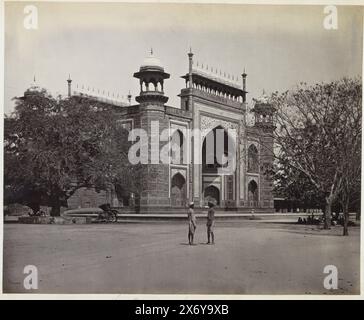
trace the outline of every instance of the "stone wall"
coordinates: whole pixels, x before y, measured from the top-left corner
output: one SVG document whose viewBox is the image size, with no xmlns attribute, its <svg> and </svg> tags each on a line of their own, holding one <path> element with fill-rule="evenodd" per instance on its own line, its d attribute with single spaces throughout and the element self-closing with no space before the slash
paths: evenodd
<svg viewBox="0 0 364 320">
<path fill-rule="evenodd" d="M 110 203 L 111 205 L 111 198 L 110 200 L 106 191 L 104 191 L 96 192 L 94 188 L 81 188 L 75 192 L 68 200 L 68 209 L 84 208 L 91 207 L 97 207 L 105 203 Z"/>
<path fill-rule="evenodd" d="M 144 164 L 142 171 L 142 189 L 140 203 L 141 210 L 143 211 L 143 207 L 160 206 L 170 206 L 169 189 L 169 165 L 160 163 L 159 164 Z M 150 163 L 152 153 L 159 152 L 166 142 L 160 142 L 158 150 L 152 150 L 151 139 L 156 137 L 152 136 L 151 125 L 153 120 L 159 123 L 159 134 L 165 129 L 169 129 L 169 120 L 164 111 L 164 107 L 159 105 L 147 105 L 142 108 L 140 116 L 140 128 L 145 130 L 148 134 L 148 159 Z"/>
</svg>

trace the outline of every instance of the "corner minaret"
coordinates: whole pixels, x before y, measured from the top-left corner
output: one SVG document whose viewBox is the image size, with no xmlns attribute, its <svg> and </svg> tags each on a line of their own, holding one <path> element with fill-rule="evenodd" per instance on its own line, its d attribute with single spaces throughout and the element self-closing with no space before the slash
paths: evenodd
<svg viewBox="0 0 364 320">
<path fill-rule="evenodd" d="M 246 101 L 246 93 L 247 95 L 246 86 L 246 81 L 247 75 L 245 71 L 245 67 L 244 70 L 244 71 L 242 75 L 243 85 L 243 103 L 247 102 Z"/>
<path fill-rule="evenodd" d="M 192 75 L 193 61 L 193 55 L 192 50 L 190 47 L 190 52 L 188 53 L 189 61 L 189 75 L 188 73 L 189 85 L 190 93 L 188 97 L 188 110 L 192 110 L 193 103 L 192 98 L 193 79 Z"/>
<path fill-rule="evenodd" d="M 252 111 L 255 115 L 254 131 L 258 134 L 259 138 L 259 178 L 260 183 L 259 184 L 260 195 L 259 200 L 264 207 L 274 208 L 274 204 L 272 191 L 273 181 L 273 176 L 269 173 L 271 172 L 274 159 L 274 132 L 275 128 L 274 123 L 274 114 L 276 111 L 268 97 L 263 90 L 263 94 L 257 99 L 253 99 L 254 103 L 254 107 Z"/>
<path fill-rule="evenodd" d="M 139 79 L 140 85 L 140 94 L 135 98 L 138 103 L 144 104 L 148 103 L 165 105 L 164 104 L 168 101 L 168 97 L 164 96 L 164 80 L 169 78 L 170 76 L 168 73 L 164 72 L 164 68 L 160 60 L 155 57 L 153 53 L 153 49 L 151 49 L 149 56 L 145 59 L 143 63 L 140 67 L 139 72 L 134 73 L 134 77 Z"/>
<path fill-rule="evenodd" d="M 70 77 L 70 73 L 69 76 L 67 80 L 68 86 L 68 97 L 71 97 L 72 93 L 71 87 L 72 79 Z"/>
</svg>

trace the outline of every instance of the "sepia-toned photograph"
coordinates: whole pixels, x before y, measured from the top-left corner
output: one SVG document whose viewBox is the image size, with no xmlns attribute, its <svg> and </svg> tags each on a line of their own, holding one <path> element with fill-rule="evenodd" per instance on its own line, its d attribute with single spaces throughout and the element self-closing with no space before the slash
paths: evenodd
<svg viewBox="0 0 364 320">
<path fill-rule="evenodd" d="M 4 1 L 4 35 L 3 158 L 2 293 L 7 294 L 102 294 L 241 295 L 360 296 L 361 170 L 363 22 L 363 6 L 206 3 Z"/>
</svg>

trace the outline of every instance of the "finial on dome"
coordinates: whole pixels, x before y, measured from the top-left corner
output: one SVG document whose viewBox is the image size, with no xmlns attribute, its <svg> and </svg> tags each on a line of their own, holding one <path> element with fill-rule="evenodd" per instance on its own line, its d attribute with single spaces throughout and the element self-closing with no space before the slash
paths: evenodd
<svg viewBox="0 0 364 320">
<path fill-rule="evenodd" d="M 33 79 L 33 81 L 31 85 L 31 88 L 37 88 L 38 87 L 36 82 L 36 78 L 34 74 Z"/>
<path fill-rule="evenodd" d="M 36 78 L 34 74 L 33 79 L 33 81 L 30 86 L 31 88 L 35 90 L 36 88 L 37 90 L 38 86 L 36 82 Z"/>
<path fill-rule="evenodd" d="M 148 55 L 144 60 L 140 67 L 139 71 L 142 71 L 151 68 L 157 68 L 163 71 L 164 69 L 164 68 L 161 62 L 154 54 L 153 48 L 150 48 L 149 54 Z"/>
<path fill-rule="evenodd" d="M 31 83 L 29 88 L 25 91 L 24 96 L 27 95 L 35 93 L 39 91 L 40 91 L 40 87 L 36 84 L 36 79 L 34 74 L 33 79 L 32 83 Z"/>
<path fill-rule="evenodd" d="M 261 96 L 256 99 L 253 100 L 258 103 L 262 103 L 265 104 L 269 102 L 269 97 L 266 93 L 265 89 L 263 89 L 262 92 Z"/>
</svg>

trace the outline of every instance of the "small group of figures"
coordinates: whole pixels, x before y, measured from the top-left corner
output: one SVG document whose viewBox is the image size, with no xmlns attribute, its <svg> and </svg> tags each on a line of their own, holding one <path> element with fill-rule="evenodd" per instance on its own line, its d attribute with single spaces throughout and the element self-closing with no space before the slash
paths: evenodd
<svg viewBox="0 0 364 320">
<path fill-rule="evenodd" d="M 114 209 L 111 208 L 110 204 L 106 203 L 99 206 L 99 208 L 103 210 L 103 211 L 99 213 L 97 218 L 96 221 L 97 222 L 107 222 L 116 223 L 118 219 L 118 211 Z"/>
<path fill-rule="evenodd" d="M 49 215 L 44 211 L 42 210 L 41 209 L 36 212 L 35 212 L 31 209 L 28 213 L 29 216 L 42 216 L 44 217 Z"/>
<path fill-rule="evenodd" d="M 338 225 L 344 226 L 345 221 L 344 216 L 344 214 L 342 212 L 338 213 L 333 212 L 331 216 L 331 223 L 333 226 Z M 356 224 L 352 221 L 349 220 L 347 223 L 348 223 L 348 226 L 355 226 Z"/>
<path fill-rule="evenodd" d="M 313 216 L 309 216 L 306 218 L 308 219 L 299 217 L 297 223 L 300 224 L 314 225 L 318 225 L 324 222 L 324 217 L 323 215 L 317 218 Z M 335 213 L 335 212 L 331 214 L 331 225 L 334 226 L 339 225 L 343 226 L 344 224 L 344 217 L 342 213 Z M 356 224 L 351 221 L 348 221 L 348 225 L 351 226 L 355 225 Z"/>
<path fill-rule="evenodd" d="M 215 244 L 214 229 L 215 220 L 215 216 L 214 203 L 210 202 L 208 202 L 208 206 L 207 223 L 206 222 L 207 230 L 207 243 L 205 244 Z M 188 232 L 188 237 L 189 245 L 194 245 L 194 235 L 197 227 L 197 223 L 196 218 L 194 211 L 194 204 L 192 201 L 189 206 L 188 215 L 188 225 L 189 223 Z"/>
<path fill-rule="evenodd" d="M 306 218 L 308 219 L 299 217 L 297 223 L 300 224 L 317 225 L 321 223 L 322 221 L 322 219 L 309 216 Z"/>
</svg>

